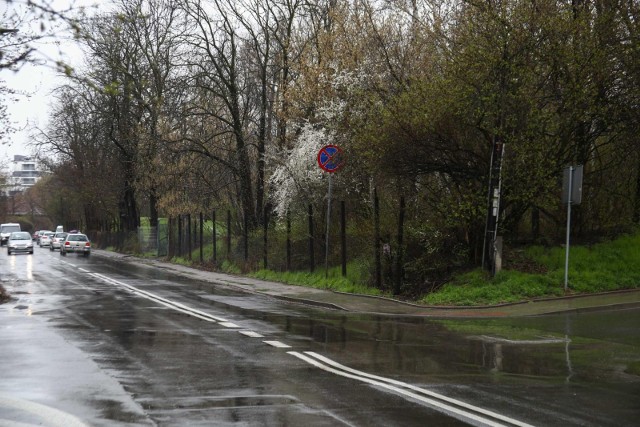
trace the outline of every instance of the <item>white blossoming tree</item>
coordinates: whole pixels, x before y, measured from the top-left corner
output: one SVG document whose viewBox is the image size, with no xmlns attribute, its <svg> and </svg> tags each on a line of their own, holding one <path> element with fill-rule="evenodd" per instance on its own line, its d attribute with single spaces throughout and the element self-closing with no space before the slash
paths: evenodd
<svg viewBox="0 0 640 427">
<path fill-rule="evenodd" d="M 306 123 L 302 127 L 293 149 L 282 152 L 272 154 L 272 160 L 278 164 L 270 178 L 271 194 L 275 212 L 282 218 L 289 210 L 293 202 L 305 199 L 311 194 L 321 194 L 323 172 L 317 164 L 317 153 L 324 145 L 331 144 L 334 139 L 333 133 L 325 128 Z"/>
<path fill-rule="evenodd" d="M 323 76 L 324 85 L 331 88 L 326 99 L 322 101 L 322 106 L 315 112 L 313 124 L 307 121 L 300 126 L 297 137 L 293 142 L 293 148 L 279 151 L 275 147 L 269 155 L 269 162 L 276 167 L 269 180 L 270 188 L 270 197 L 277 215 L 282 218 L 291 208 L 294 203 L 311 202 L 311 197 L 322 198 L 326 193 L 326 173 L 317 165 L 317 154 L 322 147 L 329 144 L 343 145 L 344 134 L 340 141 L 336 129 L 344 114 L 350 107 L 343 97 L 362 86 L 368 75 L 367 71 L 363 69 L 357 72 L 345 71 Z"/>
</svg>

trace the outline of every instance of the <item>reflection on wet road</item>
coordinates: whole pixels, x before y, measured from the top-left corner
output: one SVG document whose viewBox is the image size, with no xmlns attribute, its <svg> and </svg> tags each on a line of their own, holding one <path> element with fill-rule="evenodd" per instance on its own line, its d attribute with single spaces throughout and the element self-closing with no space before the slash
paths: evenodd
<svg viewBox="0 0 640 427">
<path fill-rule="evenodd" d="M 108 426 L 125 420 L 162 425 L 222 425 L 239 423 L 249 425 L 460 425 L 634 425 L 640 413 L 637 403 L 640 387 L 637 366 L 640 360 L 639 308 L 602 310 L 541 317 L 452 320 L 361 315 L 303 306 L 179 277 L 154 268 L 114 262 L 101 257 L 60 259 L 37 250 L 38 263 L 28 275 L 26 256 L 14 259 L 11 272 L 43 300 L 32 307 L 34 313 L 45 318 L 125 388 L 146 415 L 142 418 L 117 405 L 104 409 L 100 418 Z"/>
</svg>

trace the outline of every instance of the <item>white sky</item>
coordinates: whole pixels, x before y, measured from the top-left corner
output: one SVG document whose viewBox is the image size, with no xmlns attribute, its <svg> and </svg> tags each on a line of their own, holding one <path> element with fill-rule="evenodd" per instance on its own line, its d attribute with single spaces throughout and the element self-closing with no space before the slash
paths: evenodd
<svg viewBox="0 0 640 427">
<path fill-rule="evenodd" d="M 13 155 L 31 155 L 33 150 L 29 145 L 30 139 L 30 128 L 34 126 L 45 127 L 47 122 L 50 108 L 51 92 L 55 87 L 63 83 L 64 79 L 55 69 L 52 65 L 34 66 L 26 63 L 18 72 L 7 70 L 0 70 L 0 80 L 6 81 L 6 86 L 25 94 L 5 100 L 10 118 L 16 128 L 23 129 L 11 135 L 11 145 L 0 145 L 0 167 L 13 159 Z M 60 59 L 71 65 L 80 65 L 82 59 L 80 49 L 70 36 L 62 34 L 57 40 L 48 39 L 37 45 L 38 49 L 37 58 L 47 58 L 51 64 Z M 48 2 L 58 11 L 81 5 L 87 6 L 99 3 L 111 3 L 106 1 L 94 0 L 42 0 L 42 3 Z M 6 0 L 0 0 L 0 16 L 7 7 L 15 7 L 16 2 L 9 6 Z"/>
</svg>

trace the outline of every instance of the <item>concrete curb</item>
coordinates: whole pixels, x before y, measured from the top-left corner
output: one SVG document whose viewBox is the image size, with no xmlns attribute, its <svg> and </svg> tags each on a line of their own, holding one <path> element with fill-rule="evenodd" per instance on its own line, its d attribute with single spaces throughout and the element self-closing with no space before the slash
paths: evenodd
<svg viewBox="0 0 640 427">
<path fill-rule="evenodd" d="M 279 300 L 346 312 L 357 312 L 386 315 L 425 316 L 431 317 L 446 316 L 467 317 L 472 316 L 525 316 L 584 310 L 604 306 L 610 306 L 626 304 L 640 304 L 640 288 L 620 290 L 590 294 L 580 294 L 534 299 L 502 304 L 475 306 L 440 306 L 424 305 L 381 296 L 348 293 L 326 289 L 326 290 L 257 279 L 226 273 L 210 271 L 154 259 L 141 258 L 109 251 L 97 250 L 98 255 L 167 270 L 175 274 L 184 274 L 201 281 L 230 287 L 241 292 L 271 297 Z M 331 300 L 330 295 L 344 298 L 345 307 Z M 377 301 L 381 304 L 369 303 L 364 301 Z M 629 300 L 625 295 L 634 295 Z M 402 307 L 406 307 L 407 311 L 403 312 Z M 208 273 L 213 277 L 205 277 Z"/>
</svg>

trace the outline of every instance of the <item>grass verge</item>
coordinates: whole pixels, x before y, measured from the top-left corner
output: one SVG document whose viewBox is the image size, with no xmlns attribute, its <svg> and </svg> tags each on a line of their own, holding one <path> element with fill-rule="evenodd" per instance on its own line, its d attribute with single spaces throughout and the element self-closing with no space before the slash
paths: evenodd
<svg viewBox="0 0 640 427">
<path fill-rule="evenodd" d="M 420 302 L 432 305 L 487 305 L 523 301 L 539 298 L 559 296 L 565 295 L 564 286 L 565 250 L 559 247 L 548 248 L 537 246 L 526 249 L 526 256 L 535 262 L 545 267 L 546 273 L 532 274 L 506 268 L 491 279 L 484 271 L 476 270 L 458 276 L 439 290 L 421 298 Z M 640 233 L 620 237 L 614 241 L 587 246 L 570 247 L 567 294 L 582 294 L 636 288 L 640 285 Z"/>
<path fill-rule="evenodd" d="M 330 268 L 327 273 L 323 272 L 278 272 L 270 270 L 260 270 L 249 275 L 258 279 L 281 282 L 289 284 L 349 293 L 354 293 L 366 295 L 383 295 L 382 291 L 378 289 L 364 285 L 360 277 L 363 273 L 362 267 L 355 263 L 348 266 L 347 271 L 352 272 L 345 277 L 341 275 L 341 267 Z"/>
</svg>

